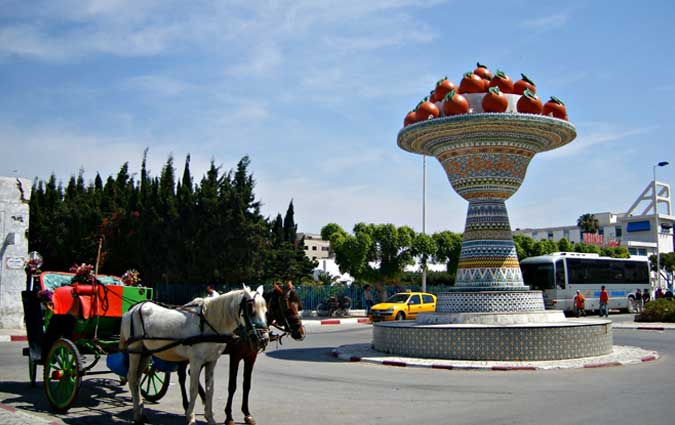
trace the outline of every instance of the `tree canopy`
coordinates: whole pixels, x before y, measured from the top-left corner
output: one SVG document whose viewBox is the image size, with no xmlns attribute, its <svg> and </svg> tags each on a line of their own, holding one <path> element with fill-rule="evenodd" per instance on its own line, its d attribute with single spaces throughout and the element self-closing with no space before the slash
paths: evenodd
<svg viewBox="0 0 675 425">
<path fill-rule="evenodd" d="M 583 233 L 592 233 L 594 234 L 598 232 L 599 228 L 599 223 L 597 219 L 594 215 L 589 213 L 582 214 L 577 220 L 577 227 L 579 227 Z"/>
<path fill-rule="evenodd" d="M 250 171 L 250 159 L 244 156 L 231 171 L 224 172 L 212 161 L 208 170 L 196 185 L 190 171 L 190 155 L 186 158 L 181 177 L 177 180 L 173 157 L 168 158 L 158 177 L 152 177 L 147 170 L 147 149 L 144 154 L 138 182 L 130 172 L 127 163 L 123 164 L 116 176 L 110 176 L 104 181 L 98 173 L 92 183 L 85 184 L 82 169 L 76 177 L 71 177 L 64 189 L 53 174 L 47 182 L 36 180 L 33 184 L 30 211 L 29 248 L 40 252 L 45 259 L 45 267 L 54 270 L 67 270 L 74 262 L 96 263 L 98 243 L 102 240 L 102 252 L 99 272 L 118 275 L 131 268 L 139 270 L 144 282 L 238 284 L 284 279 L 299 280 L 310 275 L 314 264 L 305 257 L 302 244 L 297 239 L 292 201 L 282 222 L 280 214 L 274 221 L 263 217 L 254 192 L 255 181 Z"/>
</svg>

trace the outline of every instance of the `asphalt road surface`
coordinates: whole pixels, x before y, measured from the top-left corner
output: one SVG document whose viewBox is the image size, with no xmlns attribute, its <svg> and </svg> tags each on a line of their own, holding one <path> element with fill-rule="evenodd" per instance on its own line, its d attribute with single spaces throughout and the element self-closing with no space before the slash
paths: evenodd
<svg viewBox="0 0 675 425">
<path fill-rule="evenodd" d="M 429 424 L 506 425 L 630 424 L 675 425 L 672 401 L 675 396 L 675 331 L 614 330 L 614 345 L 630 345 L 658 351 L 661 359 L 637 365 L 595 369 L 536 371 L 472 371 L 407 368 L 338 361 L 330 355 L 332 348 L 345 344 L 370 342 L 372 329 L 370 325 L 342 325 L 309 327 L 307 340 L 300 342 L 285 340 L 282 346 L 271 345 L 265 353 L 260 355 L 254 373 L 250 407 L 258 424 L 296 424 L 343 425 L 352 423 L 389 425 L 417 423 Z M 129 423 L 131 419 L 131 399 L 128 391 L 113 374 L 85 377 L 77 402 L 67 415 L 54 415 L 50 412 L 39 380 L 37 389 L 28 384 L 27 359 L 20 354 L 24 343 L 0 343 L 0 402 L 40 417 L 59 420 L 66 424 L 108 424 Z M 156 404 L 146 403 L 146 413 L 153 424 L 184 424 L 179 388 L 173 382 L 168 394 Z M 222 423 L 225 417 L 223 410 L 227 395 L 227 357 L 222 357 L 216 371 L 216 393 L 214 399 L 216 419 Z M 244 423 L 239 408 L 241 399 L 238 394 L 234 403 L 235 421 Z M 199 423 L 205 423 L 202 404 L 198 402 Z"/>
</svg>

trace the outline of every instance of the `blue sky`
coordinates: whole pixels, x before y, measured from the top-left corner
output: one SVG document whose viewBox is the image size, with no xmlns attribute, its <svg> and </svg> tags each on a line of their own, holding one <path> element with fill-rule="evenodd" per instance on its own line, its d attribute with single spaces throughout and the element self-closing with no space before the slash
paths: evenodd
<svg viewBox="0 0 675 425">
<path fill-rule="evenodd" d="M 542 99 L 554 95 L 564 100 L 579 136 L 569 146 L 534 157 L 521 190 L 507 202 L 513 228 L 570 225 L 584 212 L 625 212 L 651 179 L 653 163 L 666 160 L 674 164 L 659 170 L 659 181 L 675 181 L 674 131 L 675 105 L 675 3 L 668 1 L 633 2 L 625 1 L 412 1 L 400 0 L 188 1 L 82 0 L 0 1 L 0 175 L 47 179 L 52 172 L 64 183 L 82 167 L 86 179 L 113 174 L 128 160 L 132 171 L 139 171 L 143 149 L 149 148 L 150 171 L 156 176 L 171 153 L 180 174 L 186 155 L 191 154 L 193 175 L 200 179 L 211 161 L 230 170 L 243 155 L 250 156 L 264 215 L 283 213 L 292 198 L 300 231 L 317 232 L 328 222 L 336 222 L 348 230 L 358 221 L 407 225 L 421 231 L 421 157 L 400 150 L 395 143 L 404 116 L 445 74 L 456 82 L 479 61 L 518 78 L 522 71 L 535 81 Z M 428 231 L 463 231 L 467 204 L 451 188 L 438 162 L 428 161 Z"/>
</svg>

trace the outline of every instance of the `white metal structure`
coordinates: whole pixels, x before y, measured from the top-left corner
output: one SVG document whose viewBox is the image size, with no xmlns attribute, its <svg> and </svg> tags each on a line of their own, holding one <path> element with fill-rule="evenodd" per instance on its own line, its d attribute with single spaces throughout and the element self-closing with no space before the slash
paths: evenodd
<svg viewBox="0 0 675 425">
<path fill-rule="evenodd" d="M 626 309 L 632 312 L 634 296 L 637 289 L 650 289 L 648 262 L 643 260 L 602 257 L 597 254 L 586 254 L 570 252 L 557 252 L 549 255 L 526 258 L 520 262 L 524 283 L 534 290 L 542 290 L 546 308 L 572 312 L 576 290 L 580 290 L 586 299 L 586 310 L 599 310 L 599 297 L 601 286 L 605 285 L 609 295 L 609 309 Z"/>
<path fill-rule="evenodd" d="M 600 226 L 599 233 L 607 244 L 613 242 L 627 248 L 632 257 L 638 256 L 646 260 L 652 254 L 673 252 L 674 244 L 673 226 L 675 225 L 675 216 L 672 215 L 670 186 L 666 183 L 660 182 L 655 179 L 647 184 L 645 188 L 625 213 L 615 213 L 609 212 L 593 213 Z M 577 224 L 572 225 L 542 228 L 530 228 L 516 229 L 513 233 L 527 235 L 536 240 L 548 239 L 557 241 L 563 238 L 575 243 L 584 241 L 580 230 Z"/>
</svg>

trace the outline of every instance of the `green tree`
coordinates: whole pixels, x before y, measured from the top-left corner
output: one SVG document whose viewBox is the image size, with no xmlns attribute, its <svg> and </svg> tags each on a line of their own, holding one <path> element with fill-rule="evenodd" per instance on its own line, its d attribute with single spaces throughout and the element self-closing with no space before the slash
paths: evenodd
<svg viewBox="0 0 675 425">
<path fill-rule="evenodd" d="M 437 250 L 433 260 L 440 263 L 445 263 L 447 272 L 454 278 L 458 267 L 463 239 L 461 234 L 454 233 L 450 231 L 441 231 L 433 234 L 432 237 L 436 244 Z"/>
<path fill-rule="evenodd" d="M 675 272 L 675 253 L 660 253 L 659 263 L 660 267 L 662 276 L 664 271 L 671 285 L 673 284 L 673 275 Z M 650 268 L 651 271 L 657 271 L 657 256 L 654 254 L 649 256 Z"/>
<path fill-rule="evenodd" d="M 423 233 L 419 233 L 414 236 L 411 247 L 411 252 L 414 257 L 418 257 L 419 259 L 421 271 L 426 271 L 428 267 L 428 261 L 436 256 L 437 248 L 435 240 L 429 235 Z"/>
<path fill-rule="evenodd" d="M 559 251 L 558 247 L 555 241 L 547 239 L 543 239 L 535 242 L 534 249 L 534 254 L 535 256 L 551 254 L 551 253 Z"/>
<path fill-rule="evenodd" d="M 284 240 L 293 244 L 296 244 L 297 240 L 297 226 L 294 219 L 294 210 L 293 201 L 291 200 L 287 209 L 283 222 L 283 226 Z"/>
<path fill-rule="evenodd" d="M 592 233 L 594 234 L 598 232 L 599 228 L 599 223 L 596 217 L 593 214 L 587 213 L 580 216 L 577 221 L 577 225 L 581 230 L 582 233 Z"/>
<path fill-rule="evenodd" d="M 561 238 L 557 243 L 558 243 L 558 247 L 561 252 L 570 252 L 574 249 L 573 245 L 569 240 L 565 238 Z"/>
<path fill-rule="evenodd" d="M 354 235 L 349 235 L 338 226 L 333 224 L 325 226 L 321 231 L 322 235 L 327 236 L 336 255 L 336 261 L 342 273 L 348 273 L 356 279 L 374 283 L 381 300 L 386 298 L 385 285 L 397 282 L 405 266 L 413 263 L 412 250 L 411 248 L 415 233 L 410 227 L 404 226 L 398 228 L 392 224 L 372 224 L 358 223 L 354 228 Z"/>
<path fill-rule="evenodd" d="M 526 235 L 518 234 L 514 234 L 513 239 L 517 254 L 519 260 L 533 256 L 537 255 L 536 245 L 536 241 L 532 238 Z"/>
</svg>

